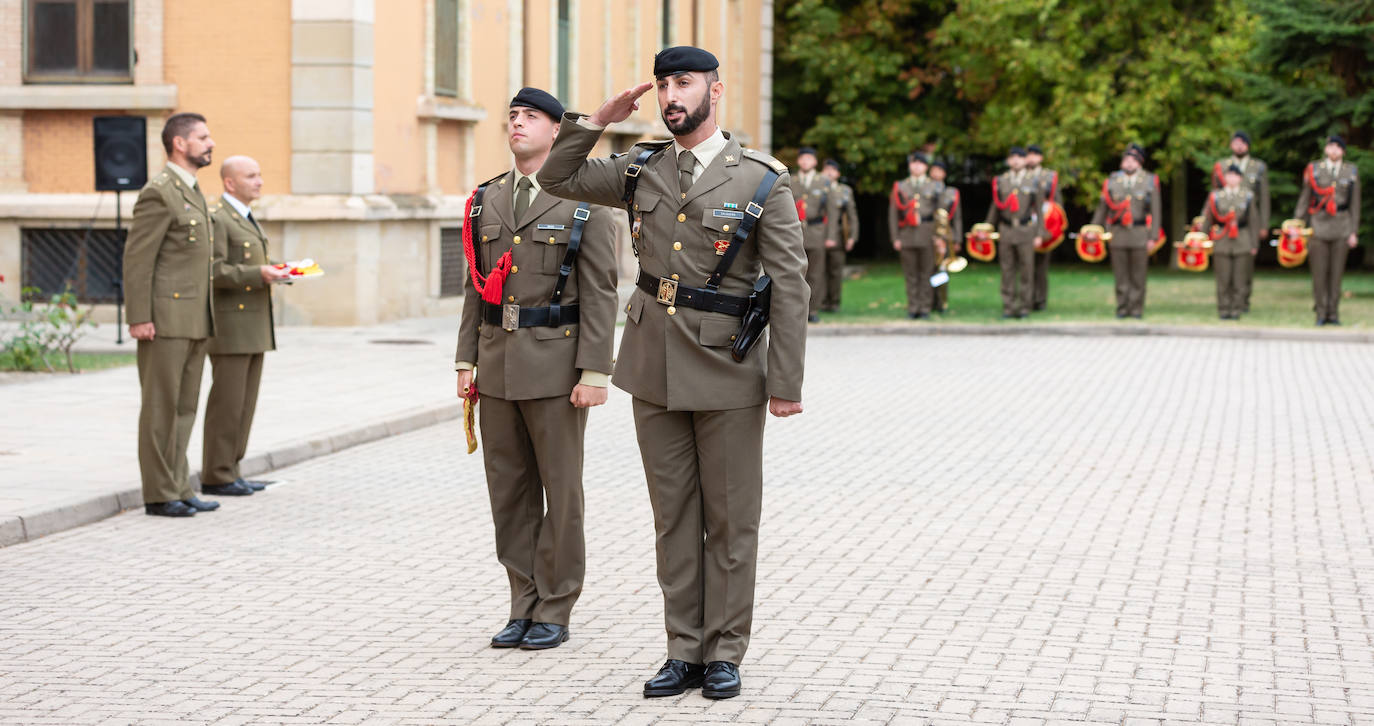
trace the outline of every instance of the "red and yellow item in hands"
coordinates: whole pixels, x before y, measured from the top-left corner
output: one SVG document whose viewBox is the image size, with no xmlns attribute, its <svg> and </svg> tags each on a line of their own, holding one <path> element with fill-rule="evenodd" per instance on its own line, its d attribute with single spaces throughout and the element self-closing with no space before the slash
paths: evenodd
<svg viewBox="0 0 1374 726">
<path fill-rule="evenodd" d="M 975 259 L 984 262 L 991 262 L 996 257 L 996 242 L 1000 236 L 992 225 L 987 223 L 976 223 L 966 235 L 966 244 L 969 255 Z"/>
</svg>

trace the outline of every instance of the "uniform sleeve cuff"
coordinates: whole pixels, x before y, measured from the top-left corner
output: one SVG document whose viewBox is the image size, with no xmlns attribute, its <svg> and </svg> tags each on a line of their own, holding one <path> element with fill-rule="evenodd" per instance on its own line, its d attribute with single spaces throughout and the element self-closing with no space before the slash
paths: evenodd
<svg viewBox="0 0 1374 726">
<path fill-rule="evenodd" d="M 475 366 L 473 363 L 466 361 L 457 361 L 455 364 L 455 371 L 474 370 Z"/>
<path fill-rule="evenodd" d="M 609 380 L 609 375 L 601 372 L 584 369 L 581 373 L 579 384 L 594 387 L 604 388 L 608 386 Z"/>
<path fill-rule="evenodd" d="M 584 116 L 578 119 L 577 124 L 587 129 L 597 131 L 603 131 L 606 127 L 591 122 L 587 116 Z"/>
</svg>

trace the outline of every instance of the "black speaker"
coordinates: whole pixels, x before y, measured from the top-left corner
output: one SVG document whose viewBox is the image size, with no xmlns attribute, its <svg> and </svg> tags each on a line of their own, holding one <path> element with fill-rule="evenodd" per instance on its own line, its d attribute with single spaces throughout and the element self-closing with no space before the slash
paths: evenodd
<svg viewBox="0 0 1374 726">
<path fill-rule="evenodd" d="M 147 183 L 146 118 L 139 116 L 100 116 L 94 118 L 94 146 L 95 186 L 97 191 L 139 190 Z"/>
</svg>

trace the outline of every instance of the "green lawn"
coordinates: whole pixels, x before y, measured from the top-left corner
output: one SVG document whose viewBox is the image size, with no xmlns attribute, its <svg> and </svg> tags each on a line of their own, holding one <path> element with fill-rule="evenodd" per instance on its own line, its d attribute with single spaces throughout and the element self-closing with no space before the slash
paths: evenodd
<svg viewBox="0 0 1374 726">
<path fill-rule="evenodd" d="M 1310 274 L 1306 266 L 1292 270 L 1264 269 L 1257 271 L 1252 299 L 1252 311 L 1238 322 L 1219 320 L 1216 313 L 1215 282 L 1211 269 L 1203 273 L 1189 273 L 1152 265 L 1148 276 L 1144 322 L 1159 324 L 1237 325 L 1251 327 L 1314 327 Z M 1113 278 L 1109 264 L 1059 264 L 1051 268 L 1048 310 L 1032 314 L 1031 322 L 1063 322 L 1116 323 Z M 845 282 L 840 313 L 822 314 L 823 323 L 872 323 L 906 319 L 905 290 L 899 266 L 895 263 L 869 264 Z M 1001 320 L 1000 273 L 996 264 L 972 262 L 966 270 L 952 277 L 948 313 L 932 315 L 932 320 L 949 322 L 1027 325 L 1027 321 Z M 1348 271 L 1344 279 L 1341 318 L 1344 325 L 1366 327 L 1374 322 L 1374 273 Z"/>
<path fill-rule="evenodd" d="M 72 360 L 78 371 L 93 371 L 136 364 L 136 355 L 132 353 L 75 353 Z M 66 372 L 65 359 L 60 353 L 50 357 L 49 361 L 55 370 L 62 373 Z M 0 352 L 0 371 L 15 371 L 11 356 L 7 353 Z"/>
</svg>

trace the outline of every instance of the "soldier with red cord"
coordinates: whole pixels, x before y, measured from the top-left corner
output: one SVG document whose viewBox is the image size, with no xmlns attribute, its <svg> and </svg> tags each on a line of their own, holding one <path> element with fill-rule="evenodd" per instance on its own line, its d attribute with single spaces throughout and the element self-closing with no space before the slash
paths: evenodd
<svg viewBox="0 0 1374 726">
<path fill-rule="evenodd" d="M 1238 320 L 1244 311 L 1244 303 L 1253 274 L 1253 260 L 1258 250 L 1260 210 L 1254 193 L 1243 187 L 1243 172 L 1239 166 L 1231 165 L 1223 173 L 1223 189 L 1210 193 L 1203 211 L 1203 228 L 1212 242 L 1211 256 L 1214 263 L 1217 287 L 1218 314 L 1221 320 Z"/>
<path fill-rule="evenodd" d="M 992 200 L 985 224 L 997 225 L 1001 247 L 1000 258 L 1001 276 L 1002 318 L 1027 318 L 1032 308 L 1034 262 L 1035 250 L 1042 244 L 1045 234 L 1041 187 L 1037 178 L 1026 170 L 1026 151 L 1020 147 L 1012 147 L 1007 158 L 1009 170 L 992 181 Z"/>
<path fill-rule="evenodd" d="M 1120 170 L 1112 173 L 1104 182 L 1099 202 L 1091 224 L 1103 226 L 1110 235 L 1109 250 L 1115 282 L 1117 318 L 1133 317 L 1139 319 L 1143 316 L 1150 243 L 1159 237 L 1161 226 L 1161 194 L 1157 175 L 1144 171 L 1145 153 L 1139 145 L 1131 142 L 1123 153 Z"/>
<path fill-rule="evenodd" d="M 1357 233 L 1360 221 L 1360 185 L 1358 172 L 1355 165 L 1345 161 L 1346 143 L 1343 137 L 1333 134 L 1328 138 L 1324 151 L 1325 158 L 1308 164 L 1303 173 L 1301 191 L 1294 217 L 1309 225 L 1313 231 L 1308 254 L 1312 272 L 1316 325 L 1340 325 L 1339 306 L 1344 268 L 1349 250 L 1358 245 Z"/>
</svg>

